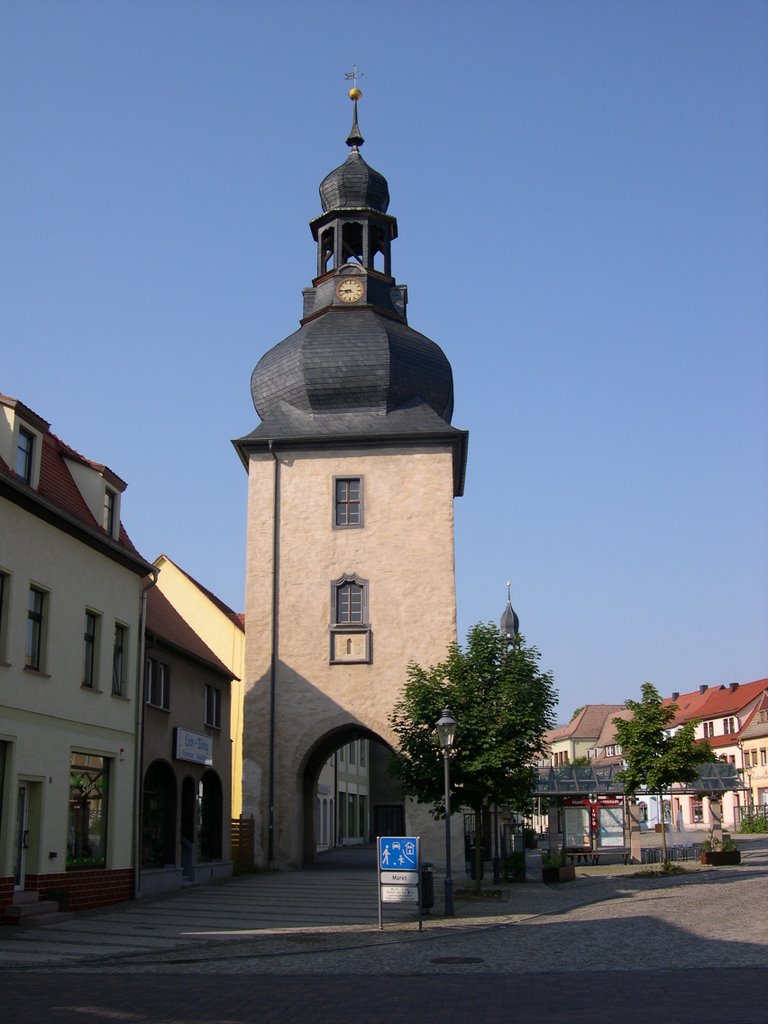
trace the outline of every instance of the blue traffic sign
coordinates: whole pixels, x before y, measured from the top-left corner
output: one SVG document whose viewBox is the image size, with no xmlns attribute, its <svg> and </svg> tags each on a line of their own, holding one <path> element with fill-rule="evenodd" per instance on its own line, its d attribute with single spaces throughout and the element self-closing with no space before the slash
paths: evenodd
<svg viewBox="0 0 768 1024">
<path fill-rule="evenodd" d="M 418 837 L 379 837 L 379 868 L 384 871 L 401 870 L 418 870 L 419 858 L 419 842 Z"/>
</svg>

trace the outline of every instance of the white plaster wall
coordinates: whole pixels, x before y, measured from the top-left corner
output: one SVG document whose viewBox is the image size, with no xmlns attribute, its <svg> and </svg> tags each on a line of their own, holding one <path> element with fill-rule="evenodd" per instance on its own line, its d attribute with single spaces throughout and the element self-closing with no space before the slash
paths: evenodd
<svg viewBox="0 0 768 1024">
<path fill-rule="evenodd" d="M 0 832 L 0 874 L 11 873 L 17 780 L 40 781 L 42 808 L 38 863 L 27 863 L 29 872 L 65 870 L 70 755 L 73 749 L 112 758 L 108 868 L 129 867 L 133 858 L 131 849 L 136 710 L 136 679 L 138 655 L 141 578 L 72 537 L 0 499 L 0 569 L 10 575 L 5 660 L 0 666 L 0 738 L 10 743 L 10 765 L 6 773 L 4 811 Z M 24 653 L 29 589 L 31 582 L 47 592 L 45 619 L 45 660 L 42 674 L 24 670 Z M 81 687 L 85 608 L 101 615 L 96 689 Z M 125 697 L 111 696 L 111 680 L 114 627 L 116 620 L 129 628 Z"/>
</svg>

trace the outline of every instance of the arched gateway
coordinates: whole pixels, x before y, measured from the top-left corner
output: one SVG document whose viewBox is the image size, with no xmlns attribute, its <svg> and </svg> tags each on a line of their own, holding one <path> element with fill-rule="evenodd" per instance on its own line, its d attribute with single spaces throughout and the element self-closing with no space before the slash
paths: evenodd
<svg viewBox="0 0 768 1024">
<path fill-rule="evenodd" d="M 439 346 L 407 325 L 407 290 L 391 276 L 391 242 L 397 237 L 397 223 L 387 212 L 389 197 L 386 179 L 363 161 L 357 117 L 358 90 L 351 91 L 356 110 L 345 162 L 325 177 L 319 189 L 323 212 L 309 224 L 317 244 L 317 275 L 305 291 L 300 329 L 265 353 L 252 374 L 251 391 L 261 425 L 234 443 L 249 475 L 246 605 L 246 669 L 244 719 L 243 811 L 255 817 L 257 860 L 275 866 L 290 866 L 311 858 L 325 812 L 313 788 L 323 759 L 350 735 L 392 743 L 388 717 L 403 684 L 411 659 L 426 665 L 441 660 L 456 635 L 453 499 L 462 493 L 468 434 L 451 426 L 453 387 L 451 367 Z M 430 832 L 423 809 L 406 806 L 404 824 L 410 832 Z M 434 825 L 435 858 L 439 853 L 440 830 Z"/>
</svg>

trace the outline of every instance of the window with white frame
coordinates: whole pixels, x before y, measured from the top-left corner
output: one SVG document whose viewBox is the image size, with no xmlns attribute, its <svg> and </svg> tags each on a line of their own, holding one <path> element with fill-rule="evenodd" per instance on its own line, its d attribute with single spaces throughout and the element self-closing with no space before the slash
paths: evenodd
<svg viewBox="0 0 768 1024">
<path fill-rule="evenodd" d="M 705 738 L 709 738 L 714 736 L 714 721 L 705 721 L 703 724 L 703 734 Z"/>
<path fill-rule="evenodd" d="M 32 484 L 35 448 L 35 434 L 21 426 L 18 431 L 16 457 L 16 465 L 15 470 L 18 476 L 28 484 Z"/>
<path fill-rule="evenodd" d="M 127 641 L 128 633 L 128 628 L 120 623 L 115 623 L 112 664 L 112 695 L 121 696 L 125 695 L 126 679 L 126 668 L 128 645 Z"/>
<path fill-rule="evenodd" d="M 32 670 L 42 672 L 44 663 L 45 617 L 48 596 L 46 592 L 32 585 L 29 591 L 25 641 L 25 666 Z"/>
<path fill-rule="evenodd" d="M 10 588 L 10 575 L 0 570 L 0 663 L 4 663 L 6 660 L 8 620 L 9 616 Z"/>
<path fill-rule="evenodd" d="M 81 682 L 83 687 L 97 689 L 98 648 L 100 616 L 92 611 L 86 609 L 83 639 L 83 655 L 82 678 Z"/>
<path fill-rule="evenodd" d="M 145 702 L 152 706 L 166 710 L 170 709 L 170 670 L 168 665 L 152 657 L 147 657 L 145 665 Z"/>
<path fill-rule="evenodd" d="M 734 717 L 723 718 L 724 734 L 732 734 L 736 732 L 735 720 Z"/>
<path fill-rule="evenodd" d="M 210 684 L 206 684 L 205 691 L 205 724 L 212 727 L 217 728 L 221 727 L 221 689 Z"/>
<path fill-rule="evenodd" d="M 117 493 L 109 487 L 105 487 L 103 515 L 102 524 L 104 529 L 110 536 L 114 538 L 116 533 L 117 500 Z"/>
</svg>

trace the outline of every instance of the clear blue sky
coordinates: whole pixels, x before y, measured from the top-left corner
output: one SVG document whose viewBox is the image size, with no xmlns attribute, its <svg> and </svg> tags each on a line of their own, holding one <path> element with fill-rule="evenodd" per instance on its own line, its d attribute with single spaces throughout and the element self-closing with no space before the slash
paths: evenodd
<svg viewBox="0 0 768 1024">
<path fill-rule="evenodd" d="M 38 411 L 66 441 L 127 479 L 123 520 L 143 555 L 168 554 L 236 609 L 242 608 L 247 478 L 229 442 L 258 423 L 249 395 L 250 371 L 264 351 L 296 329 L 316 258 L 307 222 L 320 212 L 317 184 L 344 157 L 351 114 L 343 73 L 355 63 L 364 71 L 360 117 L 366 161 L 386 175 L 400 232 L 393 250 L 394 273 L 409 289 L 409 323 L 441 344 L 455 369 L 456 425 L 471 431 L 466 494 L 456 502 L 459 633 L 476 621 L 499 620 L 509 577 L 523 632 L 555 674 L 564 719 L 577 704 L 637 697 L 645 679 L 665 692 L 768 675 L 768 449 L 766 256 L 768 247 L 768 5 L 762 0 L 563 0 L 328 2 L 233 0 L 7 0 L 0 8 L 0 231 L 1 388 Z"/>
</svg>

